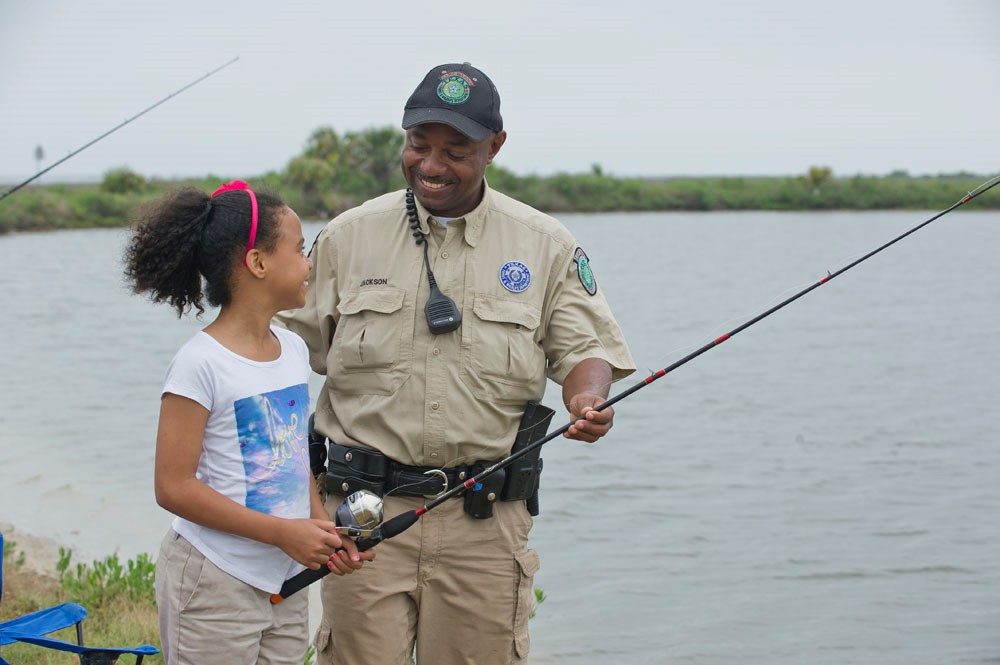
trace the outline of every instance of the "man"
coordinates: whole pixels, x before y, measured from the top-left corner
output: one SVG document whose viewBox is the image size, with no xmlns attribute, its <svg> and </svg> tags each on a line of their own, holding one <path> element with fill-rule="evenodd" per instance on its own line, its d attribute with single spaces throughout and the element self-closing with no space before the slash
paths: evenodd
<svg viewBox="0 0 1000 665">
<path fill-rule="evenodd" d="M 337 217 L 320 233 L 311 255 L 313 262 L 306 307 L 280 315 L 282 323 L 306 339 L 314 371 L 327 376 L 314 419 L 317 433 L 329 438 L 328 509 L 332 515 L 347 493 L 366 488 L 384 494 L 385 519 L 410 510 L 510 453 L 525 413 L 542 398 L 547 377 L 561 384 L 571 426 L 565 436 L 593 443 L 612 427 L 613 409 L 592 410 L 606 399 L 610 384 L 634 371 L 631 356 L 591 271 L 587 256 L 560 222 L 489 188 L 483 174 L 506 141 L 497 89 L 485 74 L 466 63 L 440 65 L 429 72 L 406 103 L 402 126 L 407 131 L 401 164 L 409 190 L 383 195 Z M 532 580 L 540 561 L 527 542 L 540 464 L 525 471 L 528 481 L 506 487 L 502 473 L 483 481 L 484 489 L 442 503 L 405 532 L 378 545 L 378 558 L 361 573 L 343 581 L 328 576 L 323 585 L 324 618 L 316 636 L 318 664 L 405 665 L 415 649 L 420 665 L 525 663 L 529 646 L 527 623 L 533 600 Z"/>
</svg>

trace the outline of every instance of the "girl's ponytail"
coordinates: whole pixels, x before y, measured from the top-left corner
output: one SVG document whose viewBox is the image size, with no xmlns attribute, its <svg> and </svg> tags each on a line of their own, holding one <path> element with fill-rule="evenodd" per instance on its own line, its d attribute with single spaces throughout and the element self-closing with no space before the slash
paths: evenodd
<svg viewBox="0 0 1000 665">
<path fill-rule="evenodd" d="M 176 309 L 179 317 L 192 307 L 197 308 L 199 316 L 205 311 L 199 266 L 201 237 L 211 209 L 211 197 L 195 188 L 185 188 L 145 206 L 141 210 L 126 252 L 126 276 L 135 293 L 148 293 L 153 302 L 167 302 Z"/>
<path fill-rule="evenodd" d="M 273 251 L 279 234 L 278 213 L 285 205 L 279 197 L 268 192 L 257 192 L 252 200 L 246 191 L 232 189 L 218 193 L 213 197 L 194 188 L 184 188 L 151 203 L 141 209 L 125 254 L 125 275 L 135 293 L 148 293 L 153 302 L 168 302 L 180 316 L 193 307 L 202 315 L 205 310 L 205 301 L 214 306 L 226 306 L 232 298 L 231 281 L 234 270 L 241 266 L 250 240 L 253 216 L 251 200 L 258 205 L 258 223 L 254 233 L 254 246 L 264 251 Z"/>
</svg>

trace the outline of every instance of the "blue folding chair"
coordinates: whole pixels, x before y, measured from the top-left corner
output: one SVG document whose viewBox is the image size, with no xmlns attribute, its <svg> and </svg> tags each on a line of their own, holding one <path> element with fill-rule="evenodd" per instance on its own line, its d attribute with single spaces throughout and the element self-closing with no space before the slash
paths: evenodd
<svg viewBox="0 0 1000 665">
<path fill-rule="evenodd" d="M 41 647 L 79 654 L 82 665 L 113 665 L 122 654 L 131 654 L 136 656 L 135 665 L 141 665 L 144 656 L 158 654 L 159 650 L 154 646 L 145 644 L 129 649 L 110 648 L 83 646 L 82 623 L 88 613 L 82 605 L 75 603 L 64 603 L 0 623 L 0 647 L 17 642 L 33 644 Z M 45 636 L 71 626 L 76 626 L 77 644 L 47 637 Z M 0 532 L 0 600 L 2 600 L 3 583 L 2 569 L 3 536 Z M 0 654 L 0 665 L 11 665 L 3 658 Z"/>
</svg>

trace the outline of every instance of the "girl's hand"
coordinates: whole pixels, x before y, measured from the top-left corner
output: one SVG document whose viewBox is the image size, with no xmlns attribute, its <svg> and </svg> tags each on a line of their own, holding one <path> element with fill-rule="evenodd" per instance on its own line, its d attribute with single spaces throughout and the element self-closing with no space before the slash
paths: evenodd
<svg viewBox="0 0 1000 665">
<path fill-rule="evenodd" d="M 362 567 L 365 561 L 370 561 L 374 559 L 376 554 L 374 549 L 370 549 L 363 552 L 358 552 L 356 544 L 352 538 L 342 537 L 343 547 L 332 554 L 326 564 L 328 569 L 334 574 L 339 575 L 343 575 L 352 573 Z"/>
<path fill-rule="evenodd" d="M 311 569 L 316 570 L 326 563 L 337 549 L 343 546 L 343 541 L 337 532 L 335 524 L 329 520 L 311 519 L 279 519 L 277 521 L 275 545 L 293 559 Z"/>
</svg>

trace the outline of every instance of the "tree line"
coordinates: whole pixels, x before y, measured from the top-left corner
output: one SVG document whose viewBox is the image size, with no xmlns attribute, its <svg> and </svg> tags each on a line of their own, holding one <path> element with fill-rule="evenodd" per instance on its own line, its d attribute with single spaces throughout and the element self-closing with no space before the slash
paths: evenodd
<svg viewBox="0 0 1000 665">
<path fill-rule="evenodd" d="M 490 186 L 538 209 L 553 212 L 768 210 L 878 210 L 893 209 L 936 210 L 946 208 L 987 178 L 970 172 L 917 176 L 898 171 L 882 176 L 863 175 L 837 176 L 826 166 L 812 166 L 802 175 L 766 177 L 618 177 L 606 174 L 598 163 L 585 173 L 559 173 L 552 175 L 519 175 L 495 164 L 486 170 Z M 127 225 L 136 206 L 172 188 L 190 184 L 211 192 L 221 182 L 239 178 L 276 190 L 303 219 L 327 219 L 374 196 L 405 186 L 399 162 L 404 136 L 402 130 L 390 126 L 340 133 L 330 126 L 316 129 L 308 138 L 303 152 L 290 160 L 284 169 L 255 176 L 249 174 L 207 175 L 201 178 L 168 181 L 147 179 L 126 167 L 106 172 L 101 183 L 44 185 L 26 188 L 0 202 L 0 232 Z M 987 196 L 977 201 L 977 208 L 1000 209 L 1000 196 Z"/>
</svg>

